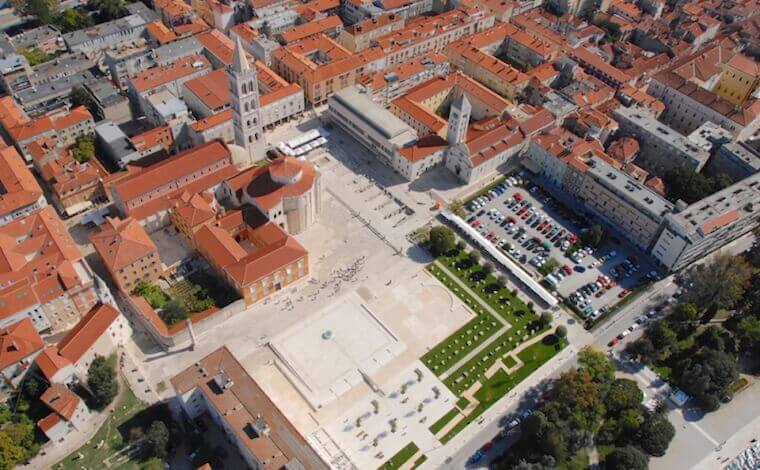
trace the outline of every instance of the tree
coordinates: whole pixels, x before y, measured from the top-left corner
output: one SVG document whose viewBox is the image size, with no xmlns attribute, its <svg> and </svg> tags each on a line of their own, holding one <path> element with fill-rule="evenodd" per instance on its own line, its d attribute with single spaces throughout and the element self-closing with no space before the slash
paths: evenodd
<svg viewBox="0 0 760 470">
<path fill-rule="evenodd" d="M 656 350 L 668 352 L 676 346 L 677 340 L 676 334 L 665 322 L 659 321 L 646 330 L 646 335 Z"/>
<path fill-rule="evenodd" d="M 90 113 L 94 115 L 96 114 L 97 106 L 91 94 L 82 86 L 77 86 L 72 89 L 71 94 L 72 103 L 75 107 L 78 106 L 83 106 L 88 109 Z"/>
<path fill-rule="evenodd" d="M 473 263 L 478 263 L 481 257 L 480 251 L 474 250 L 470 252 L 468 256 L 469 260 Z"/>
<path fill-rule="evenodd" d="M 619 413 L 623 410 L 630 408 L 637 408 L 642 402 L 643 398 L 643 394 L 635 381 L 623 378 L 617 378 L 612 383 L 605 398 L 604 403 L 607 411 L 615 414 Z"/>
<path fill-rule="evenodd" d="M 536 411 L 524 419 L 520 427 L 525 439 L 540 439 L 549 428 L 549 423 L 544 414 L 540 411 Z"/>
<path fill-rule="evenodd" d="M 709 263 L 699 265 L 687 273 L 685 282 L 689 287 L 685 296 L 684 300 L 702 308 L 703 311 L 713 307 L 731 309 L 740 300 L 749 284 L 752 274 L 752 268 L 745 259 L 733 256 L 727 253 L 720 253 Z"/>
<path fill-rule="evenodd" d="M 567 445 L 561 432 L 557 428 L 552 428 L 546 432 L 543 439 L 539 441 L 538 446 L 544 453 L 549 455 L 555 459 L 555 461 L 560 462 L 564 461 L 567 457 Z"/>
<path fill-rule="evenodd" d="M 540 322 L 544 325 L 550 325 L 553 319 L 552 313 L 548 311 L 543 311 L 545 312 L 542 312 L 540 318 Z"/>
<path fill-rule="evenodd" d="M 170 299 L 164 306 L 159 315 L 168 326 L 172 326 L 184 320 L 188 317 L 188 313 L 185 307 L 178 301 L 174 299 Z"/>
<path fill-rule="evenodd" d="M 712 349 L 717 351 L 735 353 L 736 349 L 735 341 L 728 331 L 718 326 L 710 326 L 703 330 L 696 338 L 696 344 L 701 347 Z"/>
<path fill-rule="evenodd" d="M 125 5 L 123 0 L 88 0 L 88 6 L 92 9 L 97 9 L 99 14 L 98 15 L 103 22 L 113 20 L 124 16 L 126 10 Z"/>
<path fill-rule="evenodd" d="M 93 137 L 89 135 L 81 135 L 76 140 L 71 152 L 74 159 L 81 163 L 88 161 L 95 156 L 95 143 Z"/>
<path fill-rule="evenodd" d="M 712 177 L 708 177 L 701 173 L 697 173 L 690 168 L 683 166 L 679 166 L 665 172 L 663 179 L 667 189 L 666 196 L 673 201 L 682 200 L 687 203 L 691 204 L 732 184 L 731 178 L 725 174 L 718 174 Z"/>
<path fill-rule="evenodd" d="M 434 255 L 439 256 L 449 253 L 454 249 L 456 241 L 453 231 L 447 227 L 443 226 L 436 226 L 431 229 L 430 232 L 429 238 L 431 249 Z"/>
<path fill-rule="evenodd" d="M 23 390 L 25 395 L 29 400 L 33 400 L 37 399 L 41 395 L 42 391 L 39 380 L 33 376 L 28 376 L 24 381 Z"/>
<path fill-rule="evenodd" d="M 677 367 L 681 372 L 678 382 L 679 387 L 689 394 L 696 398 L 701 407 L 706 411 L 713 411 L 719 407 L 719 401 L 721 397 L 726 396 L 728 388 L 739 376 L 737 359 L 727 353 L 706 348 L 702 348 L 696 354 L 686 357 Z"/>
<path fill-rule="evenodd" d="M 678 322 L 691 322 L 696 321 L 699 317 L 699 312 L 695 305 L 687 302 L 680 302 L 670 316 L 670 320 L 671 319 Z"/>
<path fill-rule="evenodd" d="M 492 263 L 488 262 L 486 262 L 483 266 L 482 271 L 487 275 L 492 273 L 494 269 L 494 265 Z"/>
<path fill-rule="evenodd" d="M 148 431 L 146 439 L 151 452 L 152 456 L 159 458 L 163 458 L 167 452 L 167 447 L 169 440 L 169 432 L 167 427 L 163 421 L 155 420 L 151 425 Z"/>
<path fill-rule="evenodd" d="M 0 430 L 0 469 L 5 470 L 11 470 L 15 468 L 16 464 L 20 462 L 25 456 L 25 450 L 19 445 L 4 431 Z"/>
<path fill-rule="evenodd" d="M 609 384 L 614 378 L 614 374 L 616 369 L 614 364 L 606 357 L 604 353 L 589 346 L 586 346 L 578 352 L 578 356 L 579 368 L 587 372 L 594 381 Z"/>
<path fill-rule="evenodd" d="M 648 457 L 637 448 L 629 445 L 629 446 L 614 449 L 608 454 L 603 463 L 603 468 L 606 470 L 646 470 L 648 467 Z"/>
<path fill-rule="evenodd" d="M 583 411 L 587 411 L 596 407 L 601 402 L 600 393 L 600 386 L 591 376 L 587 370 L 580 369 L 567 372 L 561 375 L 554 383 L 553 395 L 554 399 L 559 400 L 569 408 L 573 408 L 577 407 Z"/>
<path fill-rule="evenodd" d="M 560 325 L 558 326 L 557 326 L 554 333 L 556 337 L 562 339 L 566 337 L 567 335 L 567 329 L 564 325 Z"/>
<path fill-rule="evenodd" d="M 496 283 L 500 290 L 506 288 L 507 284 L 507 280 L 505 276 L 503 275 L 499 275 L 496 279 Z"/>
<path fill-rule="evenodd" d="M 30 66 L 35 66 L 46 62 L 51 59 L 51 55 L 44 52 L 35 47 L 29 49 L 19 49 L 19 53 L 24 56 L 29 63 Z"/>
<path fill-rule="evenodd" d="M 640 427 L 637 436 L 637 442 L 646 453 L 655 456 L 664 456 L 667 449 L 675 434 L 675 429 L 665 416 L 658 414 L 650 414 Z"/>
<path fill-rule="evenodd" d="M 96 356 L 89 367 L 87 381 L 89 387 L 93 394 L 94 403 L 97 408 L 102 409 L 111 402 L 118 392 L 118 382 L 116 381 L 115 372 L 104 356 Z"/>
<path fill-rule="evenodd" d="M 595 247 L 599 246 L 602 241 L 604 237 L 605 233 L 600 225 L 595 224 L 581 234 L 581 240 L 584 244 L 588 246 Z"/>
<path fill-rule="evenodd" d="M 466 248 L 466 244 L 463 240 L 459 240 L 458 242 L 457 240 L 456 246 L 457 250 L 461 252 L 463 250 Z"/>
<path fill-rule="evenodd" d="M 760 354 L 760 318 L 753 316 L 748 316 L 741 319 L 737 326 L 736 332 L 742 352 L 749 354 Z"/>
<path fill-rule="evenodd" d="M 60 13 L 55 19 L 55 24 L 58 26 L 62 33 L 67 33 L 86 28 L 92 25 L 92 19 L 85 13 L 78 8 L 67 8 Z"/>
<path fill-rule="evenodd" d="M 652 364 L 656 360 L 658 355 L 654 345 L 648 337 L 644 336 L 626 346 L 625 351 L 636 359 L 637 359 L 648 365 Z"/>
<path fill-rule="evenodd" d="M 449 208 L 452 213 L 458 216 L 463 219 L 466 217 L 466 213 L 463 202 L 459 199 L 455 199 L 450 205 Z"/>
<path fill-rule="evenodd" d="M 10 4 L 16 13 L 20 16 L 35 16 L 42 24 L 48 24 L 52 22 L 59 8 L 59 0 L 11 0 Z"/>
</svg>

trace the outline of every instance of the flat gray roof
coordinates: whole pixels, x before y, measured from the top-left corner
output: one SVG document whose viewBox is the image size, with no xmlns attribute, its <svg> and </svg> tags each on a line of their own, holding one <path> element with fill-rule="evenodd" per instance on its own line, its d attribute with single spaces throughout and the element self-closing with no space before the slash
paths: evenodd
<svg viewBox="0 0 760 470">
<path fill-rule="evenodd" d="M 657 193 L 638 181 L 628 174 L 613 167 L 601 159 L 595 156 L 591 160 L 592 164 L 588 171 L 598 181 L 599 181 L 621 197 L 631 203 L 641 211 L 649 214 L 652 219 L 657 220 L 661 220 L 673 210 L 674 205 Z"/>
<path fill-rule="evenodd" d="M 354 87 L 349 87 L 335 93 L 331 98 L 337 101 L 346 108 L 352 111 L 354 115 L 368 126 L 372 128 L 389 140 L 399 136 L 406 132 L 410 131 L 416 133 L 412 128 L 390 112 L 374 102 L 365 94 L 361 93 Z"/>
<path fill-rule="evenodd" d="M 175 41 L 174 41 L 153 50 L 153 56 L 156 62 L 160 65 L 171 63 L 187 56 L 200 53 L 204 47 L 197 41 L 196 37 L 189 37 Z"/>
<path fill-rule="evenodd" d="M 59 80 L 39 84 L 31 88 L 18 92 L 16 97 L 23 106 L 53 98 L 57 96 L 68 95 L 73 88 L 95 78 L 92 72 L 87 70 L 65 77 Z"/>
<path fill-rule="evenodd" d="M 681 225 L 688 235 L 693 239 L 698 237 L 700 227 L 704 224 L 713 220 L 734 210 L 738 210 L 738 217 L 742 218 L 760 210 L 760 173 L 754 174 L 728 187 L 692 204 L 669 219 Z"/>
<path fill-rule="evenodd" d="M 74 31 L 63 36 L 66 44 L 70 47 L 84 43 L 102 37 L 106 37 L 146 25 L 146 21 L 139 15 L 128 15 L 128 16 L 90 27 L 90 28 Z"/>
<path fill-rule="evenodd" d="M 688 155 L 694 160 L 698 162 L 705 162 L 709 157 L 709 153 L 705 150 L 689 140 L 683 135 L 657 120 L 654 116 L 634 107 L 628 108 L 621 106 L 614 111 L 614 118 L 622 118 L 641 128 L 684 153 Z"/>
</svg>

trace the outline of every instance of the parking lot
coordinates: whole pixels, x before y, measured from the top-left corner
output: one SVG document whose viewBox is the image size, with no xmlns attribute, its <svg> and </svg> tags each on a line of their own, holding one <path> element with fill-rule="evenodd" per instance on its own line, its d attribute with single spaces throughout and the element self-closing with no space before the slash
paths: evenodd
<svg viewBox="0 0 760 470">
<path fill-rule="evenodd" d="M 519 263 L 528 272 L 537 279 L 544 279 L 544 283 L 562 297 L 570 300 L 584 318 L 595 319 L 637 287 L 645 277 L 654 275 L 651 264 L 640 254 L 607 236 L 598 249 L 580 248 L 579 237 L 590 225 L 524 177 L 522 172 L 511 177 L 485 195 L 467 204 L 468 222 Z M 570 257 L 566 251 L 576 244 Z"/>
</svg>

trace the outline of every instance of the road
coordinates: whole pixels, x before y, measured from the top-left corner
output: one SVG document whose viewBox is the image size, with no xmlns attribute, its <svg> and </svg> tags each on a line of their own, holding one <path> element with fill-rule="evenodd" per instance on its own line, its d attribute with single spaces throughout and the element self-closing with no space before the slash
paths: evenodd
<svg viewBox="0 0 760 470">
<path fill-rule="evenodd" d="M 504 406 L 503 411 L 495 419 L 487 420 L 480 424 L 473 424 L 461 433 L 474 432 L 467 442 L 454 452 L 446 462 L 446 468 L 487 468 L 491 461 L 505 451 L 515 440 L 513 435 L 495 444 L 477 465 L 468 464 L 467 460 L 486 442 L 494 438 L 502 428 L 506 417 L 533 406 L 534 401 L 529 394 L 521 399 L 514 397 L 502 399 L 512 401 L 507 405 L 498 402 L 494 407 Z M 713 453 L 716 438 L 703 429 L 693 415 L 693 410 L 672 410 L 669 417 L 677 429 L 677 435 L 670 450 L 678 457 L 668 456 L 658 459 L 657 468 L 666 468 L 665 462 L 673 468 L 689 468 L 677 462 L 688 462 L 694 465 Z M 678 288 L 671 275 L 657 282 L 614 315 L 611 319 L 592 332 L 593 340 L 589 343 L 599 349 L 607 350 L 609 341 L 631 325 L 634 320 L 672 295 Z M 658 398 L 662 392 L 662 385 L 653 374 L 640 364 L 616 362 L 622 372 L 636 375 L 639 382 L 649 398 Z M 746 236 L 723 248 L 736 255 L 748 249 L 754 240 L 753 236 Z M 554 378 L 577 365 L 577 354 L 567 358 L 546 377 Z M 630 334 L 613 349 L 619 353 L 629 341 L 634 340 L 641 335 L 643 329 L 639 329 Z M 688 449 L 690 440 L 706 444 L 700 452 L 679 451 L 682 445 Z M 731 409 L 740 409 L 733 405 L 725 409 L 707 416 L 711 420 L 717 420 L 717 414 L 729 415 Z M 722 439 L 728 439 L 734 433 L 727 430 L 719 434 Z M 741 399 L 752 399 L 751 395 L 747 392 Z M 703 263 L 711 259 L 715 253 L 699 262 Z M 586 344 L 576 344 L 576 349 L 580 350 Z M 479 430 L 472 432 L 472 426 L 480 426 Z M 746 417 L 751 420 L 755 415 Z M 541 368 L 535 374 L 542 373 Z M 456 442 L 455 438 L 449 444 Z"/>
</svg>

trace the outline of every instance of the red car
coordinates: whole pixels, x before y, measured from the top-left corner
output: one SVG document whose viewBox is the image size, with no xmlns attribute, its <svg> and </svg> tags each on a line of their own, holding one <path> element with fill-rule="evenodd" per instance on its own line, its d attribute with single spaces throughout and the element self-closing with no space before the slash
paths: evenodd
<svg viewBox="0 0 760 470">
<path fill-rule="evenodd" d="M 613 338 L 608 344 L 609 347 L 615 346 L 620 341 L 616 338 Z"/>
<path fill-rule="evenodd" d="M 491 232 L 487 235 L 487 239 L 490 240 L 494 238 L 496 236 L 494 232 Z"/>
<path fill-rule="evenodd" d="M 473 228 L 476 228 L 481 225 L 481 222 L 478 220 L 476 220 L 472 222 L 471 225 Z"/>
<path fill-rule="evenodd" d="M 488 452 L 493 446 L 493 441 L 488 441 L 482 446 L 480 450 L 485 453 L 486 452 Z"/>
<path fill-rule="evenodd" d="M 517 201 L 521 201 L 523 199 L 521 194 L 518 192 L 517 191 L 514 195 L 514 199 Z"/>
<path fill-rule="evenodd" d="M 621 299 L 628 295 L 629 291 L 626 289 L 622 289 L 620 293 L 618 294 L 618 298 L 622 298 Z"/>
<path fill-rule="evenodd" d="M 510 216 L 509 216 L 507 220 L 512 223 L 516 223 L 516 219 Z"/>
<path fill-rule="evenodd" d="M 525 220 L 532 215 L 530 214 L 532 213 L 525 211 L 521 216 L 522 219 Z"/>
</svg>

